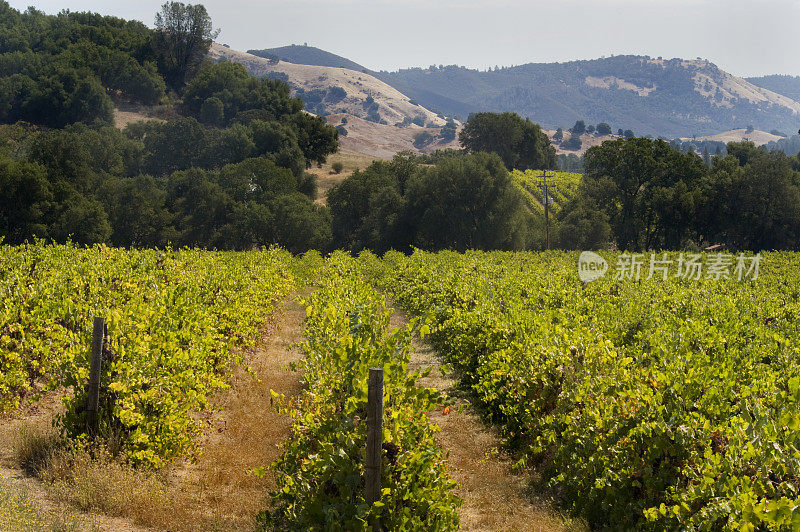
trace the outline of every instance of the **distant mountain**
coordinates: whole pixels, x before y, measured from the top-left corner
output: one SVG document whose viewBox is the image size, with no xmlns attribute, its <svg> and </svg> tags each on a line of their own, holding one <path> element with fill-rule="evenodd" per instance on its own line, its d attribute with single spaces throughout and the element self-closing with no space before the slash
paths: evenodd
<svg viewBox="0 0 800 532">
<path fill-rule="evenodd" d="M 486 71 L 480 71 L 457 66 L 406 69 L 395 72 L 368 72 L 432 111 L 464 119 L 473 111 L 513 111 L 528 117 L 548 128 L 568 127 L 581 118 L 588 124 L 609 123 L 615 131 L 619 128 L 634 130 L 635 134 L 671 137 L 703 136 L 750 126 L 765 131 L 779 130 L 791 133 L 800 127 L 800 79 L 787 76 L 770 76 L 748 80 L 734 76 L 703 60 L 663 59 L 629 55 L 591 60 L 560 63 L 534 63 Z M 362 72 L 367 70 L 356 63 L 313 47 L 291 46 L 258 52 L 290 62 L 349 68 Z"/>
<path fill-rule="evenodd" d="M 766 148 L 769 150 L 779 150 L 790 156 L 796 155 L 800 154 L 800 135 L 795 134 L 789 137 L 780 139 L 766 144 Z"/>
<path fill-rule="evenodd" d="M 368 69 L 348 59 L 312 46 L 302 45 L 291 45 L 289 46 L 259 50 L 248 50 L 247 53 L 267 59 L 276 59 L 287 62 L 297 64 L 344 68 L 361 72 L 367 72 Z"/>
<path fill-rule="evenodd" d="M 773 129 L 795 131 L 800 123 L 800 102 L 756 85 L 723 71 L 709 61 L 676 59 L 666 60 L 637 56 L 617 56 L 603 59 L 546 64 L 529 64 L 484 72 L 455 66 L 423 69 L 417 68 L 375 74 L 381 79 L 430 109 L 461 116 L 474 111 L 514 111 L 547 127 L 570 126 L 580 118 L 591 124 L 606 122 L 617 128 L 633 129 L 636 133 L 670 137 L 713 134 L 722 131 L 749 126 L 768 131 Z"/>
<path fill-rule="evenodd" d="M 744 78 L 749 82 L 755 85 L 772 91 L 792 99 L 796 101 L 800 102 L 800 76 L 780 75 L 771 75 L 767 76 Z"/>
</svg>

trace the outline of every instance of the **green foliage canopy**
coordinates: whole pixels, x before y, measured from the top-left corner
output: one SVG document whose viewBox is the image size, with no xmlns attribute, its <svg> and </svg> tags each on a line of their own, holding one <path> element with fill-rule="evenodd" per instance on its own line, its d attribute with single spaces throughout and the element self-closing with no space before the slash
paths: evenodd
<svg viewBox="0 0 800 532">
<path fill-rule="evenodd" d="M 485 113 L 472 114 L 459 135 L 459 142 L 466 150 L 473 153 L 482 151 L 497 153 L 508 169 L 552 169 L 556 167 L 555 149 L 550 145 L 549 138 L 543 133 L 538 125 L 513 113 Z"/>
</svg>

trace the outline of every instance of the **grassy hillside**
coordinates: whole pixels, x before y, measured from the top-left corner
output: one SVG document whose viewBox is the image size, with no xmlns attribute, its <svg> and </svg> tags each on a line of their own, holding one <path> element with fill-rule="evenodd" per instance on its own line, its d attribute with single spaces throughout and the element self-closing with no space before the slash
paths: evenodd
<svg viewBox="0 0 800 532">
<path fill-rule="evenodd" d="M 579 118 L 591 123 L 607 122 L 614 128 L 633 129 L 636 133 L 667 137 L 683 137 L 708 135 L 752 125 L 761 130 L 795 131 L 800 113 L 800 77 L 772 76 L 744 79 L 731 75 L 706 60 L 663 59 L 632 55 L 561 63 L 534 63 L 485 71 L 480 71 L 454 65 L 439 67 L 402 69 L 396 72 L 371 72 L 352 61 L 313 47 L 290 46 L 252 52 L 259 55 L 299 64 L 344 67 L 371 74 L 435 112 L 464 119 L 472 112 L 491 111 L 514 111 L 547 127 L 569 127 Z"/>
<path fill-rule="evenodd" d="M 369 70 L 355 62 L 340 56 L 312 46 L 302 45 L 291 45 L 276 48 L 257 50 L 248 50 L 247 53 L 263 58 L 284 61 L 289 63 L 311 65 L 344 68 L 360 72 Z"/>
<path fill-rule="evenodd" d="M 745 78 L 749 83 L 772 91 L 792 99 L 796 101 L 800 101 L 800 76 L 780 75 L 769 75 L 767 76 Z"/>
<path fill-rule="evenodd" d="M 349 69 L 324 66 L 299 64 L 283 61 L 276 61 L 237 51 L 215 44 L 210 49 L 211 58 L 218 61 L 227 60 L 243 64 L 252 75 L 260 77 L 280 77 L 289 83 L 294 93 L 303 99 L 307 110 L 316 114 L 348 113 L 372 122 L 394 125 L 444 126 L 445 120 L 429 110 L 413 102 L 404 94 L 371 75 Z"/>
<path fill-rule="evenodd" d="M 417 68 L 375 74 L 380 78 L 426 106 L 439 109 L 446 114 L 464 115 L 473 111 L 515 111 L 547 127 L 568 126 L 580 118 L 590 123 L 607 122 L 614 128 L 630 128 L 640 134 L 679 136 L 703 135 L 750 125 L 763 130 L 782 129 L 794 130 L 800 113 L 800 103 L 731 75 L 707 61 L 663 60 L 637 56 L 618 56 L 604 59 L 548 64 L 530 64 L 484 72 L 456 66 L 424 69 Z"/>
</svg>

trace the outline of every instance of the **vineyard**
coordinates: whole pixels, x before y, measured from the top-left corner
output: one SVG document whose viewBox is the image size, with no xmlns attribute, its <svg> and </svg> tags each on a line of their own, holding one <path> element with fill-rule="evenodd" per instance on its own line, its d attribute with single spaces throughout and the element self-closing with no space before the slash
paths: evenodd
<svg viewBox="0 0 800 532">
<path fill-rule="evenodd" d="M 740 530 L 800 528 L 800 370 L 796 340 L 800 327 L 800 288 L 796 280 L 800 257 L 792 253 L 764 253 L 758 279 L 727 277 L 616 279 L 610 275 L 586 285 L 578 280 L 577 253 L 400 253 L 295 257 L 281 250 L 223 253 L 187 250 L 140 251 L 34 244 L 0 248 L 0 401 L 7 412 L 56 388 L 71 390 L 59 425 L 65 437 L 85 441 L 83 417 L 92 317 L 100 314 L 108 319 L 99 437 L 119 444 L 119 453 L 139 468 L 155 469 L 196 451 L 203 426 L 196 414 L 208 408 L 209 395 L 227 386 L 231 367 L 242 363 L 237 350 L 256 342 L 259 328 L 287 295 L 307 286 L 304 357 L 299 366 L 305 387 L 299 396 L 272 395 L 271 404 L 294 421 L 280 459 L 267 467 L 276 474 L 277 488 L 258 520 L 262 528 L 353 530 L 379 519 L 385 529 L 449 530 L 458 528 L 460 500 L 448 471 L 447 450 L 436 445 L 437 426 L 427 413 L 449 403 L 439 391 L 420 385 L 421 372 L 410 367 L 411 341 L 422 335 L 455 372 L 486 422 L 500 428 L 506 449 L 520 471 L 533 473 L 561 509 L 598 528 Z M 371 366 L 385 371 L 382 488 L 380 500 L 370 506 L 364 499 L 364 450 L 366 438 L 367 374 Z M 415 316 L 405 327 L 388 327 L 394 305 Z"/>
<path fill-rule="evenodd" d="M 566 172 L 547 172 L 548 183 L 552 185 L 549 191 L 551 201 L 550 206 L 551 212 L 556 213 L 576 194 L 583 174 Z M 544 213 L 544 198 L 540 187 L 541 177 L 541 171 L 528 170 L 524 171 L 514 170 L 511 173 L 512 180 L 517 188 L 521 191 L 528 207 L 533 212 Z"/>
<path fill-rule="evenodd" d="M 106 317 L 108 343 L 102 355 L 107 369 L 101 384 L 104 391 L 99 431 L 102 438 L 119 442 L 121 449 L 133 462 L 156 467 L 173 458 L 193 452 L 201 424 L 191 415 L 206 407 L 208 394 L 226 386 L 226 375 L 237 360 L 231 348 L 252 345 L 262 324 L 278 302 L 294 287 L 290 254 L 279 250 L 248 253 L 221 253 L 182 251 L 130 251 L 99 246 L 84 248 L 35 244 L 16 248 L 4 246 L 0 249 L 0 407 L 8 409 L 18 406 L 21 398 L 59 387 L 72 387 L 75 395 L 67 398 L 67 409 L 61 422 L 62 430 L 79 439 L 84 431 L 85 382 L 88 376 L 92 316 Z"/>
</svg>

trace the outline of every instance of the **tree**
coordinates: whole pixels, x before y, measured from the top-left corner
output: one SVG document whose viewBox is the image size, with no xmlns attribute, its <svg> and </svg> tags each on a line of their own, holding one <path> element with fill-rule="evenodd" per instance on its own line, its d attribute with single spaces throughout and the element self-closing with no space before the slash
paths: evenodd
<svg viewBox="0 0 800 532">
<path fill-rule="evenodd" d="M 275 219 L 281 222 L 275 224 L 275 242 L 293 253 L 302 253 L 311 249 L 328 251 L 331 241 L 331 223 L 330 212 L 325 208 L 315 204 L 307 197 L 298 193 L 278 197 L 273 203 L 273 210 Z"/>
<path fill-rule="evenodd" d="M 484 113 L 472 114 L 459 135 L 459 142 L 469 153 L 486 152 L 496 152 L 508 169 L 554 169 L 557 163 L 555 150 L 550 144 L 549 138 L 541 130 L 540 126 L 527 119 L 523 119 L 515 113 Z"/>
<path fill-rule="evenodd" d="M 403 221 L 405 182 L 410 174 L 416 171 L 418 165 L 411 160 L 397 155 L 392 162 L 376 161 L 363 170 L 357 170 L 341 183 L 329 190 L 327 202 L 331 212 L 334 246 L 356 252 L 367 248 L 381 254 L 390 249 L 405 251 L 409 248 L 413 236 L 410 229 L 405 227 Z"/>
<path fill-rule="evenodd" d="M 255 147 L 255 154 L 264 155 L 273 160 L 276 164 L 291 169 L 295 176 L 300 178 L 307 167 L 306 159 L 299 145 L 296 132 L 289 124 L 273 121 L 257 121 L 252 122 L 250 126 Z"/>
<path fill-rule="evenodd" d="M 151 176 L 139 176 L 135 178 L 126 178 L 108 181 L 104 184 L 102 193 L 112 229 L 111 243 L 117 246 L 142 246 L 149 247 L 166 245 L 177 236 L 171 226 L 173 218 L 166 208 L 166 193 Z"/>
<path fill-rule="evenodd" d="M 218 98 L 213 96 L 206 99 L 203 103 L 200 110 L 199 117 L 200 121 L 206 124 L 214 126 L 220 126 L 224 124 L 225 119 L 224 106 L 222 101 Z"/>
<path fill-rule="evenodd" d="M 177 244 L 184 245 L 224 249 L 233 246 L 225 239 L 231 227 L 226 227 L 236 204 L 232 199 L 213 178 L 213 173 L 195 168 L 185 171 L 174 172 L 167 180 L 167 203 L 176 218 L 175 223 L 179 236 Z"/>
<path fill-rule="evenodd" d="M 797 249 L 800 243 L 797 237 L 800 219 L 800 176 L 792 167 L 792 161 L 781 152 L 769 152 L 750 143 L 729 143 L 727 156 L 714 159 L 710 174 L 703 182 L 701 189 L 701 206 L 698 216 L 708 240 L 726 243 L 731 249 L 748 249 L 756 251 L 766 249 Z"/>
<path fill-rule="evenodd" d="M 225 129 L 213 129 L 205 131 L 205 141 L 201 152 L 193 159 L 193 164 L 205 168 L 220 168 L 228 164 L 238 163 L 250 157 L 256 148 L 250 136 L 250 131 L 247 127 L 240 124 L 235 124 Z"/>
<path fill-rule="evenodd" d="M 277 196 L 294 193 L 298 190 L 298 181 L 289 169 L 277 166 L 274 162 L 265 157 L 248 159 L 238 164 L 228 165 L 221 169 L 218 179 L 220 186 L 236 201 L 241 203 L 254 202 L 262 204 L 267 204 Z"/>
<path fill-rule="evenodd" d="M 575 124 L 570 130 L 573 135 L 581 135 L 585 133 L 586 131 L 586 126 L 584 120 L 578 120 Z"/>
<path fill-rule="evenodd" d="M 619 137 L 623 137 L 624 136 L 624 132 L 622 128 L 618 129 L 617 134 Z"/>
<path fill-rule="evenodd" d="M 520 192 L 513 184 L 509 174 L 497 154 L 478 153 L 457 158 L 444 158 L 435 167 L 423 168 L 413 174 L 408 185 L 405 218 L 415 222 L 413 245 L 430 250 L 450 249 L 460 251 L 471 249 L 489 250 L 494 249 L 515 250 L 524 249 L 528 243 L 529 217 Z"/>
<path fill-rule="evenodd" d="M 557 215 L 558 222 L 557 231 L 559 247 L 576 250 L 584 250 L 601 249 L 607 247 L 611 236 L 611 231 L 607 215 L 588 198 L 584 196 L 578 196 L 572 200 Z"/>
<path fill-rule="evenodd" d="M 147 123 L 147 132 L 143 139 L 146 153 L 144 164 L 145 171 L 149 174 L 159 176 L 176 171 L 190 168 L 197 157 L 201 154 L 206 143 L 206 134 L 204 128 L 193 118 L 179 118 L 162 124 L 154 122 Z"/>
<path fill-rule="evenodd" d="M 450 142 L 454 140 L 456 136 L 456 126 L 454 122 L 449 119 L 446 125 L 441 129 L 439 137 L 445 142 Z"/>
<path fill-rule="evenodd" d="M 610 135 L 612 132 L 611 126 L 608 123 L 602 122 L 597 125 L 597 126 L 596 130 L 598 135 Z"/>
<path fill-rule="evenodd" d="M 595 126 L 593 125 L 588 125 L 586 128 L 586 133 L 590 134 L 590 135 L 594 133 L 595 131 Z"/>
<path fill-rule="evenodd" d="M 67 186 L 59 186 L 56 195 L 58 204 L 55 209 L 54 218 L 48 229 L 48 236 L 58 241 L 63 242 L 69 239 L 76 243 L 83 244 L 106 243 L 113 232 L 106 212 L 102 205 L 96 198 L 83 195 Z"/>
<path fill-rule="evenodd" d="M 563 130 L 560 126 L 556 131 L 553 137 L 554 140 L 559 142 L 563 140 L 564 135 Z"/>
<path fill-rule="evenodd" d="M 626 129 L 623 134 L 625 138 L 626 139 L 630 139 L 635 137 L 635 136 L 634 132 L 630 129 Z"/>
<path fill-rule="evenodd" d="M 167 86 L 181 93 L 187 82 L 193 78 L 206 56 L 213 40 L 219 34 L 219 30 L 214 30 L 211 19 L 203 5 L 199 4 L 194 5 L 171 1 L 162 5 L 161 11 L 155 17 L 155 32 L 153 36 L 153 44 L 160 70 L 164 75 Z"/>
<path fill-rule="evenodd" d="M 227 61 L 203 67 L 191 81 L 183 94 L 182 112 L 188 116 L 200 117 L 206 101 L 210 98 L 216 98 L 222 103 L 224 112 L 224 125 L 234 120 L 247 124 L 255 120 L 280 120 L 287 116 L 293 115 L 302 111 L 303 105 L 302 99 L 291 97 L 289 85 L 283 81 L 264 78 L 260 79 L 250 75 L 242 64 Z"/>
<path fill-rule="evenodd" d="M 577 151 L 581 149 L 582 145 L 582 141 L 579 135 L 572 133 L 567 141 L 562 143 L 562 148 L 566 150 Z"/>
<path fill-rule="evenodd" d="M 0 237 L 4 237 L 4 243 L 15 245 L 33 237 L 47 237 L 47 221 L 45 217 L 50 209 L 53 198 L 45 168 L 35 163 L 17 162 L 5 156 L 0 156 Z"/>
<path fill-rule="evenodd" d="M 635 138 L 628 140 L 620 139 L 589 148 L 585 155 L 585 173 L 577 194 L 583 197 L 583 204 L 577 203 L 571 208 L 598 209 L 605 214 L 610 225 L 613 238 L 620 249 L 638 250 L 645 249 L 678 249 L 696 230 L 695 216 L 699 186 L 708 169 L 695 153 L 684 154 L 672 148 L 662 140 Z"/>
<path fill-rule="evenodd" d="M 424 147 L 433 142 L 434 138 L 431 134 L 426 131 L 422 131 L 424 132 L 417 133 L 414 137 L 413 143 L 414 147 L 420 149 Z"/>
<path fill-rule="evenodd" d="M 308 163 L 314 162 L 320 164 L 325 164 L 328 155 L 335 153 L 338 149 L 338 131 L 332 126 L 328 125 L 324 119 L 304 113 L 297 112 L 291 118 L 291 122 L 295 128 L 298 145 L 303 153 Z"/>
</svg>

